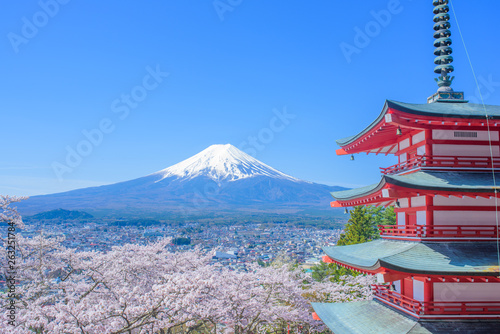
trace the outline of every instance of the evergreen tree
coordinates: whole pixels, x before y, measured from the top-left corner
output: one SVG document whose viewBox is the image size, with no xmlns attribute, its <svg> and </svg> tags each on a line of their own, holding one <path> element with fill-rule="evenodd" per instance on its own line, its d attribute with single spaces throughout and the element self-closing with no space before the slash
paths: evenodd
<svg viewBox="0 0 500 334">
<path fill-rule="evenodd" d="M 394 206 L 390 206 L 382 210 L 382 207 L 378 207 L 377 209 L 381 209 L 376 213 L 375 218 L 377 224 L 375 225 L 396 225 L 396 215 L 394 211 Z M 375 208 L 371 206 L 370 206 L 369 208 Z"/>
<path fill-rule="evenodd" d="M 320 282 L 324 281 L 328 278 L 329 281 L 334 282 L 340 282 L 342 276 L 349 275 L 355 277 L 361 274 L 360 273 L 346 268 L 333 263 L 328 263 L 322 262 L 319 264 L 311 267 L 312 273 L 312 277 L 315 281 Z"/>
<path fill-rule="evenodd" d="M 347 223 L 345 227 L 344 232 L 337 243 L 340 246 L 345 245 L 358 244 L 366 242 L 370 240 L 374 237 L 373 221 L 372 210 L 368 210 L 368 208 L 364 206 L 358 206 L 350 211 L 350 218 Z"/>
<path fill-rule="evenodd" d="M 341 235 L 337 245 L 347 245 L 363 243 L 369 241 L 380 238 L 378 229 L 378 225 L 396 225 L 396 218 L 393 207 L 389 207 L 385 209 L 383 207 L 365 206 L 356 206 L 350 213 L 350 218 L 344 229 L 344 233 Z"/>
</svg>

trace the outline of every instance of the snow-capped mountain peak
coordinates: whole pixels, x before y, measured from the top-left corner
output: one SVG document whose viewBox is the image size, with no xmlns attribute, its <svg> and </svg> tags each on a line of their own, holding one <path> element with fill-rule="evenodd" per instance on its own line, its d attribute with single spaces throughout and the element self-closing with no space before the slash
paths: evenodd
<svg viewBox="0 0 500 334">
<path fill-rule="evenodd" d="M 191 179 L 200 176 L 208 177 L 216 181 L 233 181 L 258 176 L 265 176 L 299 182 L 300 180 L 279 171 L 261 162 L 230 144 L 223 145 L 213 145 L 193 156 L 183 161 L 165 169 L 155 173 L 162 176 L 161 180 L 172 176 L 182 178 Z"/>
</svg>

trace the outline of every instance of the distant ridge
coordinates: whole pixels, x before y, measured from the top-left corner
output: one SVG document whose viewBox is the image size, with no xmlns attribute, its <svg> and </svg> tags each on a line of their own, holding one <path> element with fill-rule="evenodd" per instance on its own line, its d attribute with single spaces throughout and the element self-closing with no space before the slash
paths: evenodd
<svg viewBox="0 0 500 334">
<path fill-rule="evenodd" d="M 39 213 L 35 215 L 27 217 L 28 218 L 39 219 L 60 219 L 64 220 L 79 219 L 89 219 L 94 218 L 94 216 L 85 212 L 79 211 L 75 211 L 60 209 L 55 209 L 57 210 L 53 210 Z"/>
<path fill-rule="evenodd" d="M 281 172 L 263 163 L 229 144 L 214 145 L 187 159 L 170 167 L 137 179 L 104 186 L 80 189 L 67 192 L 33 197 L 18 204 L 21 214 L 33 214 L 54 209 L 79 210 L 95 213 L 99 212 L 142 213 L 168 213 L 178 215 L 187 215 L 214 212 L 244 212 L 295 213 L 310 209 L 331 211 L 329 204 L 332 199 L 329 193 L 346 188 L 318 184 L 301 180 Z"/>
</svg>

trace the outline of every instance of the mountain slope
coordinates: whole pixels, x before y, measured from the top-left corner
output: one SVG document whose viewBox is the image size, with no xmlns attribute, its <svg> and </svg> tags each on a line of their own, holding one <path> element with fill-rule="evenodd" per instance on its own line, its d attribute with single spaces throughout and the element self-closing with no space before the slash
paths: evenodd
<svg viewBox="0 0 500 334">
<path fill-rule="evenodd" d="M 58 209 L 39 213 L 35 215 L 26 218 L 38 219 L 36 220 L 47 219 L 71 220 L 74 219 L 90 219 L 95 217 L 85 212 L 77 211 L 73 211 L 61 209 Z"/>
<path fill-rule="evenodd" d="M 84 210 L 92 212 L 109 210 L 132 213 L 143 212 L 194 214 L 206 212 L 237 211 L 268 212 L 295 212 L 312 207 L 328 209 L 331 198 L 328 192 L 342 189 L 338 187 L 332 187 L 303 181 L 283 173 L 259 161 L 231 145 L 213 145 L 192 157 L 170 167 L 144 177 L 110 185 L 80 189 L 62 193 L 32 197 L 18 206 L 22 214 L 30 214 L 60 208 L 71 210 Z"/>
</svg>

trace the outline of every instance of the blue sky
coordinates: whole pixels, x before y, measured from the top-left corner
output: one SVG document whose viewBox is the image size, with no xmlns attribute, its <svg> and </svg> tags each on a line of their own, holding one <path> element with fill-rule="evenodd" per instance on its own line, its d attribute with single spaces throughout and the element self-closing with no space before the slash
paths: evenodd
<svg viewBox="0 0 500 334">
<path fill-rule="evenodd" d="M 436 89 L 433 59 L 432 1 L 390 0 L 357 2 L 320 0 L 311 2 L 298 1 L 228 0 L 186 1 L 154 0 L 143 2 L 127 1 L 28 0 L 4 2 L 0 17 L 1 79 L 1 129 L 4 142 L 0 164 L 0 194 L 23 195 L 43 194 L 133 179 L 167 167 L 195 154 L 212 144 L 231 143 L 255 154 L 256 158 L 286 173 L 303 179 L 332 185 L 359 186 L 379 181 L 379 167 L 393 165 L 394 157 L 363 155 L 351 161 L 346 157 L 335 157 L 336 139 L 358 133 L 378 115 L 386 99 L 422 104 Z M 500 104 L 500 76 L 498 30 L 499 1 L 457 1 L 453 4 L 487 104 Z M 467 98 L 477 101 L 477 88 L 454 20 L 452 20 L 456 77 L 453 87 L 466 93 Z M 341 48 L 358 46 L 356 52 L 346 56 Z M 368 30 L 367 40 L 355 40 L 358 32 Z M 67 159 L 70 151 L 83 153 L 80 157 Z M 257 137 L 257 150 L 248 142 Z"/>
</svg>

